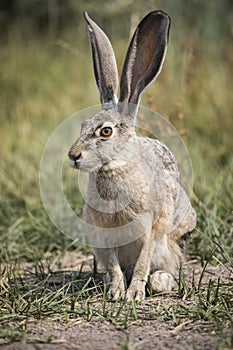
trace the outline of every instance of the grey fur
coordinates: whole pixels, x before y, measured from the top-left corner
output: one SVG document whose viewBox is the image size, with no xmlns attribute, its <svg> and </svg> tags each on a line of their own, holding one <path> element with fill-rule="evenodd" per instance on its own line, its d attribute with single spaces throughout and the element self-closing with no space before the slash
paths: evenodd
<svg viewBox="0 0 233 350">
<path fill-rule="evenodd" d="M 145 297 L 145 286 L 148 281 L 154 291 L 170 291 L 174 286 L 174 278 L 183 256 L 178 243 L 179 239 L 195 228 L 196 222 L 196 215 L 185 192 L 180 183 L 179 173 L 176 161 L 173 155 L 167 147 L 159 141 L 136 136 L 134 125 L 134 120 L 140 97 L 147 86 L 159 75 L 164 59 L 167 45 L 170 22 L 169 16 L 161 11 L 154 11 L 149 14 L 139 23 L 128 50 L 121 80 L 121 92 L 120 103 L 106 106 L 106 85 L 113 86 L 116 93 L 116 70 L 112 60 L 112 48 L 104 44 L 106 37 L 98 27 L 86 14 L 85 17 L 95 34 L 95 39 L 91 38 L 93 55 L 97 81 L 100 92 L 103 109 L 91 119 L 83 123 L 81 134 L 79 138 L 69 151 L 70 164 L 74 167 L 89 173 L 89 181 L 87 199 L 84 209 L 84 217 L 86 222 L 94 227 L 109 229 L 110 241 L 121 238 L 120 234 L 128 236 L 123 229 L 141 215 L 145 214 L 148 227 L 144 232 L 140 232 L 140 224 L 134 226 L 129 235 L 133 232 L 134 238 L 128 244 L 117 246 L 117 244 L 109 245 L 105 235 L 99 235 L 96 239 L 95 253 L 99 266 L 107 272 L 105 281 L 108 285 L 108 298 L 114 300 L 122 298 L 141 300 Z M 109 128 L 113 131 L 109 137 L 102 136 L 103 128 Z M 119 236 L 111 237 L 112 229 L 118 229 Z M 145 56 L 147 47 L 152 47 L 155 52 L 149 52 L 149 56 Z M 150 41 L 154 41 L 156 45 L 148 41 L 148 31 Z M 105 50 L 111 50 L 108 55 Z M 105 61 L 108 56 L 109 62 Z"/>
<path fill-rule="evenodd" d="M 119 101 L 125 103 L 125 102 L 129 103 L 138 104 L 140 98 L 145 88 L 149 85 L 156 79 L 160 72 L 164 61 L 167 47 L 170 24 L 170 17 L 162 11 L 154 11 L 145 16 L 138 26 L 133 36 L 128 49 L 123 69 L 120 86 L 121 92 Z"/>
<path fill-rule="evenodd" d="M 114 53 L 111 44 L 109 40 L 105 34 L 88 15 L 87 12 L 84 12 L 84 17 L 86 21 L 88 33 L 92 50 L 93 64 L 96 82 L 100 94 L 100 98 L 103 108 L 110 108 L 117 104 L 117 99 L 118 75 L 116 62 Z"/>
</svg>

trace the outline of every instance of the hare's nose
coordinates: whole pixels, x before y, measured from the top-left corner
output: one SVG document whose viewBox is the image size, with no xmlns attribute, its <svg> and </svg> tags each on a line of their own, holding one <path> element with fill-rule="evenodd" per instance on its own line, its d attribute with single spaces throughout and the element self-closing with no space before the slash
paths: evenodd
<svg viewBox="0 0 233 350">
<path fill-rule="evenodd" d="M 73 150 L 69 151 L 68 155 L 70 159 L 71 160 L 75 162 L 79 160 L 78 159 L 81 157 L 81 153 L 77 155 L 73 152 L 71 151 Z"/>
</svg>

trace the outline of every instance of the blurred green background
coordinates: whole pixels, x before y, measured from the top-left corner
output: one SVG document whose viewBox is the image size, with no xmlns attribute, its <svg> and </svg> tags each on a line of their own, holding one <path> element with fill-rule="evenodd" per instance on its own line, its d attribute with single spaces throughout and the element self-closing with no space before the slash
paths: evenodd
<svg viewBox="0 0 233 350">
<path fill-rule="evenodd" d="M 72 247 L 72 243 L 51 224 L 41 203 L 39 188 L 39 165 L 44 146 L 53 130 L 66 118 L 77 111 L 99 103 L 98 94 L 94 82 L 89 45 L 82 13 L 86 9 L 92 18 L 103 28 L 110 38 L 114 47 L 120 73 L 129 40 L 139 20 L 148 12 L 159 8 L 168 12 L 172 20 L 169 46 L 163 70 L 156 83 L 150 86 L 143 97 L 142 104 L 155 109 L 170 120 L 180 133 L 188 147 L 192 159 L 195 178 L 193 202 L 198 213 L 198 231 L 190 242 L 189 253 L 205 260 L 212 249 L 218 249 L 225 257 L 231 255 L 233 250 L 232 217 L 232 135 L 233 47 L 233 2 L 229 0 L 216 0 L 206 1 L 200 0 L 178 1 L 166 0 L 150 1 L 114 0 L 110 1 L 38 0 L 0 0 L 0 7 L 0 203 L 0 262 L 21 259 L 29 260 L 43 257 L 45 252 L 53 252 Z M 69 184 L 71 189 L 77 184 Z"/>
</svg>

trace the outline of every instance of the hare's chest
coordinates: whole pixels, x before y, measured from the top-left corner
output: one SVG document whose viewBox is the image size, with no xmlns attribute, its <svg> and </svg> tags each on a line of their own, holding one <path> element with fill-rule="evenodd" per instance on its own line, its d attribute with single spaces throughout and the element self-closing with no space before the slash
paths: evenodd
<svg viewBox="0 0 233 350">
<path fill-rule="evenodd" d="M 140 179 L 139 175 L 135 177 L 125 173 L 123 174 L 117 174 L 117 176 L 113 176 L 112 174 L 105 174 L 101 176 L 93 178 L 90 178 L 88 190 L 87 200 L 85 208 L 85 216 L 88 220 L 90 219 L 92 224 L 94 224 L 100 227 L 115 227 L 124 225 L 132 221 L 141 213 L 145 210 L 148 202 L 148 197 L 149 193 L 146 185 L 142 178 Z"/>
</svg>

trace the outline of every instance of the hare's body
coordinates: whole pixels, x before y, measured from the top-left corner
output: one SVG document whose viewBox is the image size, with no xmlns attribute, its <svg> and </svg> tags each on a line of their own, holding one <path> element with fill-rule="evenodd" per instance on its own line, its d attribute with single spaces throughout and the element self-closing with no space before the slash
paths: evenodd
<svg viewBox="0 0 233 350">
<path fill-rule="evenodd" d="M 89 172 L 89 181 L 86 202 L 84 209 L 84 219 L 91 227 L 107 229 L 108 235 L 98 234 L 95 243 L 95 255 L 100 266 L 107 272 L 106 282 L 109 286 L 108 295 L 110 299 L 122 298 L 126 294 L 127 299 L 133 297 L 139 300 L 143 299 L 145 294 L 145 283 L 150 282 L 152 289 L 158 291 L 172 290 L 174 283 L 174 277 L 182 257 L 182 253 L 178 243 L 183 236 L 195 228 L 196 216 L 187 196 L 180 183 L 178 167 L 174 157 L 167 147 L 157 140 L 137 136 L 134 129 L 135 118 L 140 97 L 146 86 L 154 80 L 160 71 L 165 55 L 169 23 L 169 17 L 161 11 L 155 11 L 146 16 L 139 25 L 131 42 L 126 58 L 121 81 L 121 92 L 120 103 L 116 103 L 117 75 L 115 61 L 111 46 L 107 38 L 100 28 L 85 14 L 91 43 L 96 79 L 103 107 L 102 111 L 83 124 L 81 136 L 69 152 L 70 162 L 73 167 Z M 151 47 L 147 46 L 147 40 L 152 42 Z"/>
</svg>

